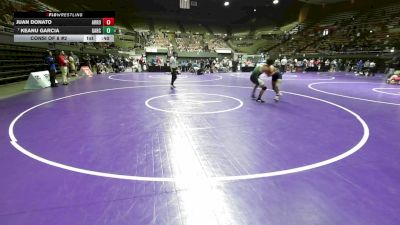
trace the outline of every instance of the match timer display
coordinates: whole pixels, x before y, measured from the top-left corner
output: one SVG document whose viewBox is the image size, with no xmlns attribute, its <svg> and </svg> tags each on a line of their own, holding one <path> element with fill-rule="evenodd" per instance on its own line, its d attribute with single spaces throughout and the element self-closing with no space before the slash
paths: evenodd
<svg viewBox="0 0 400 225">
<path fill-rule="evenodd" d="M 14 41 L 17 42 L 114 42 L 115 12 L 102 12 L 96 11 L 98 12 L 14 12 Z"/>
</svg>

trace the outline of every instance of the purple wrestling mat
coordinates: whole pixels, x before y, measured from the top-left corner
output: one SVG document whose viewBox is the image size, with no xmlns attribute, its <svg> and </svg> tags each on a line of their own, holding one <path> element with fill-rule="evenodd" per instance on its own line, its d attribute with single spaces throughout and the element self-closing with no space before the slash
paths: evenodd
<svg viewBox="0 0 400 225">
<path fill-rule="evenodd" d="M 382 76 L 367 78 L 345 73 L 288 73 L 283 76 L 281 101 L 275 104 L 269 78 L 264 78 L 269 89 L 263 97 L 266 103 L 258 103 L 250 98 L 252 87 L 248 73 L 209 74 L 201 76 L 186 74 L 179 75 L 174 91 L 169 88 L 170 75 L 159 73 L 119 73 L 80 79 L 65 87 L 49 88 L 1 100 L 0 138 L 0 224 L 9 225 L 41 224 L 46 225 L 78 225 L 185 224 L 314 225 L 346 224 L 359 225 L 389 225 L 400 224 L 400 165 L 399 161 L 400 105 L 400 87 L 385 84 Z"/>
</svg>

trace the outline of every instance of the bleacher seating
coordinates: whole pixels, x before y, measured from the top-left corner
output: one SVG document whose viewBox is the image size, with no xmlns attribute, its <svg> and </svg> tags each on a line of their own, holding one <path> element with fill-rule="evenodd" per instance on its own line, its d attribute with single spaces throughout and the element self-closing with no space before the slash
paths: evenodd
<svg viewBox="0 0 400 225">
<path fill-rule="evenodd" d="M 170 46 L 169 35 L 165 33 L 156 33 L 154 37 L 155 45 L 155 46 L 160 47 L 168 47 Z"/>
<path fill-rule="evenodd" d="M 136 31 L 140 30 L 141 32 L 141 30 L 148 31 L 150 30 L 150 26 L 148 22 L 147 21 L 143 19 L 139 19 L 135 18 L 130 25 L 132 27 L 130 27 L 131 29 Z"/>
<path fill-rule="evenodd" d="M 393 30 L 400 25 L 400 17 L 395 12 L 400 12 L 400 3 L 382 7 L 358 14 L 353 12 L 345 12 L 340 14 L 335 17 L 329 17 L 321 21 L 324 23 L 332 23 L 335 18 L 341 17 L 345 21 L 349 21 L 346 23 L 338 24 L 331 34 L 325 37 L 313 45 L 311 45 L 301 51 L 303 53 L 317 53 L 323 51 L 343 52 L 348 51 L 381 51 L 388 50 L 394 47 L 398 49 L 399 43 L 400 30 Z M 352 20 L 348 20 L 348 16 L 352 16 Z"/>
<path fill-rule="evenodd" d="M 349 11 L 347 12 L 337 13 L 324 18 L 320 21 L 317 23 L 321 26 L 327 26 L 332 25 L 349 20 L 352 18 L 354 18 L 360 12 L 356 11 Z"/>
<path fill-rule="evenodd" d="M 254 34 L 258 36 L 267 34 L 271 34 L 274 30 L 274 27 L 268 26 L 266 27 L 262 27 L 255 29 Z"/>
<path fill-rule="evenodd" d="M 0 22 L 0 32 L 3 32 L 8 34 L 12 34 L 14 33 L 13 26 L 7 23 L 5 23 L 1 21 Z"/>
<path fill-rule="evenodd" d="M 208 49 L 211 51 L 215 51 L 215 49 L 222 48 L 229 48 L 228 46 L 222 37 L 218 36 L 213 36 L 206 41 L 208 45 Z"/>
<path fill-rule="evenodd" d="M 231 39 L 228 43 L 232 46 L 235 51 L 244 53 L 248 53 L 250 54 L 255 53 L 261 50 L 266 51 L 272 47 L 280 42 L 280 39 L 272 38 L 276 36 L 270 35 L 265 35 L 266 37 L 265 38 L 261 37 L 247 36 L 238 36 L 231 38 Z"/>
<path fill-rule="evenodd" d="M 178 24 L 170 21 L 158 21 L 154 24 L 154 28 L 156 32 L 174 32 L 179 30 L 179 28 Z"/>
<path fill-rule="evenodd" d="M 18 46 L 14 45 L 0 44 L 0 82 L 6 82 L 14 80 L 23 79 L 27 77 L 31 72 L 45 69 L 45 65 L 43 59 L 44 54 L 46 49 L 41 48 L 31 47 Z"/>
<path fill-rule="evenodd" d="M 226 27 L 219 26 L 215 25 L 211 26 L 209 26 L 209 27 L 213 34 L 219 35 L 226 34 L 227 32 Z"/>
<path fill-rule="evenodd" d="M 279 30 L 284 33 L 289 33 L 293 34 L 298 32 L 300 29 L 301 31 L 302 23 L 300 23 L 296 21 L 291 23 L 290 23 L 281 27 Z"/>
<path fill-rule="evenodd" d="M 320 42 L 323 38 L 322 33 L 324 29 L 336 30 L 342 24 L 348 23 L 357 15 L 358 11 L 348 11 L 350 12 L 345 12 L 328 16 L 315 22 L 309 22 L 301 25 L 302 31 L 297 33 L 293 32 L 287 32 L 284 43 L 275 47 L 271 52 L 274 55 L 288 55 L 293 54 L 299 52 L 308 53 L 315 52 L 321 42 Z"/>
<path fill-rule="evenodd" d="M 204 46 L 203 35 L 191 34 L 182 34 L 175 38 L 176 39 L 177 47 L 179 51 L 194 52 L 199 52 L 204 50 Z"/>
<path fill-rule="evenodd" d="M 183 24 L 184 28 L 187 33 L 198 34 L 204 34 L 208 32 L 206 28 L 203 25 L 199 24 Z"/>
</svg>

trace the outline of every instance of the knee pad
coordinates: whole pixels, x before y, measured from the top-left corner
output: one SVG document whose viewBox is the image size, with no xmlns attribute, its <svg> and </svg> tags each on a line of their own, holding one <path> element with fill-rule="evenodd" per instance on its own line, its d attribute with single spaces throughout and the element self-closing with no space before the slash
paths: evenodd
<svg viewBox="0 0 400 225">
<path fill-rule="evenodd" d="M 265 86 L 261 88 L 263 89 L 261 90 L 267 90 L 267 87 Z"/>
</svg>

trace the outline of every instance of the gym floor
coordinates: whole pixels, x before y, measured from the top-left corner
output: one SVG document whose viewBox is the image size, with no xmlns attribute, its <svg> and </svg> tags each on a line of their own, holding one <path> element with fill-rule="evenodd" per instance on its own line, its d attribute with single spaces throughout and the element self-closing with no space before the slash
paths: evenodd
<svg viewBox="0 0 400 225">
<path fill-rule="evenodd" d="M 200 76 L 188 74 L 179 75 L 173 91 L 169 86 L 170 75 L 159 73 L 126 73 L 101 75 L 76 80 L 69 85 L 23 93 L 0 100 L 0 177 L 0 224 L 15 225 L 37 224 L 44 225 L 176 224 L 185 225 L 240 224 L 259 225 L 336 225 L 341 224 L 364 225 L 387 225 L 400 224 L 400 143 L 400 87 L 385 84 L 383 75 L 365 78 L 349 73 L 286 73 L 283 78 L 281 102 L 273 102 L 274 92 L 268 90 L 264 96 L 265 103 L 258 103 L 250 98 L 252 87 L 248 73 L 209 74 Z M 271 80 L 265 78 L 268 88 Z"/>
</svg>

